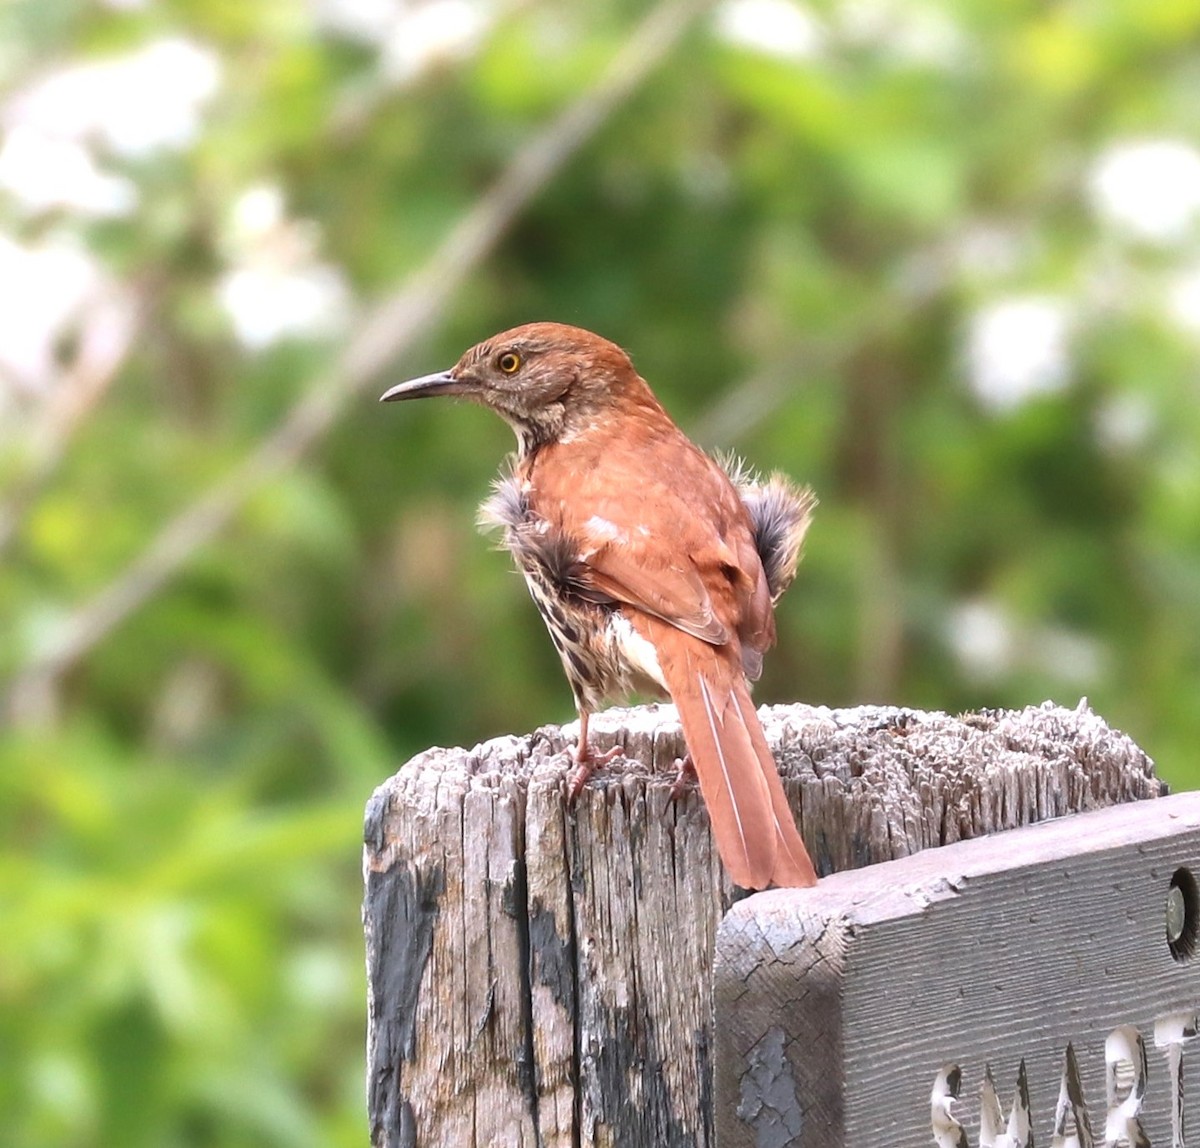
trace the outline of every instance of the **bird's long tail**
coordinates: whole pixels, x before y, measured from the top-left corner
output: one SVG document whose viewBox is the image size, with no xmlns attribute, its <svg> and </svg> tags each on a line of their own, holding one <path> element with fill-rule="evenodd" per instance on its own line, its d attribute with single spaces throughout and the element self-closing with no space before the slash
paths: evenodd
<svg viewBox="0 0 1200 1148">
<path fill-rule="evenodd" d="M 685 738 L 709 814 L 718 851 L 733 881 L 744 888 L 761 889 L 771 884 L 784 887 L 814 886 L 817 876 L 797 829 L 743 674 L 725 654 L 695 638 L 660 623 L 653 626 L 655 644 L 666 685 L 678 710 Z"/>
<path fill-rule="evenodd" d="M 732 695 L 737 705 L 743 723 L 752 743 L 770 794 L 777 844 L 775 865 L 771 875 L 771 884 L 780 887 L 807 887 L 817 884 L 817 875 L 805 845 L 799 833 L 776 765 L 744 677 L 735 676 Z"/>
</svg>

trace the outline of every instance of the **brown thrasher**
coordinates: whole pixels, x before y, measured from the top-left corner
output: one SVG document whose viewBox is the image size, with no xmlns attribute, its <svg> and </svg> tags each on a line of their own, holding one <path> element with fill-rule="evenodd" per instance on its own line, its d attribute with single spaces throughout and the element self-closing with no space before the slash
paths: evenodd
<svg viewBox="0 0 1200 1148">
<path fill-rule="evenodd" d="M 504 332 L 468 350 L 453 368 L 393 386 L 380 401 L 455 394 L 485 404 L 511 424 L 518 438 L 518 452 L 480 512 L 481 525 L 499 526 L 549 630 L 572 688 L 580 720 L 577 786 L 596 760 L 588 745 L 588 717 L 609 699 L 637 691 L 669 695 L 676 706 L 722 860 L 735 884 L 748 888 L 813 885 L 817 876 L 798 832 L 751 697 L 748 680 L 759 677 L 764 652 L 775 640 L 773 606 L 792 579 L 816 498 L 777 475 L 762 484 L 737 467 L 728 473 L 680 432 L 620 347 L 588 331 L 554 323 L 533 323 Z"/>
</svg>

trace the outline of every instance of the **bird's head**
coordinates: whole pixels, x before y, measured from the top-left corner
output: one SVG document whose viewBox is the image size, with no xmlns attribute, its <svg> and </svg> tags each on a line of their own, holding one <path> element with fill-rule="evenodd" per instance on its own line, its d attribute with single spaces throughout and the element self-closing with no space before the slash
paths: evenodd
<svg viewBox="0 0 1200 1148">
<path fill-rule="evenodd" d="M 490 407 L 513 426 L 524 454 L 547 442 L 564 439 L 626 396 L 655 402 L 624 351 L 606 339 L 582 329 L 557 323 L 531 323 L 499 334 L 469 349 L 452 368 L 398 384 L 382 394 L 380 402 L 440 395 L 458 395 Z"/>
</svg>

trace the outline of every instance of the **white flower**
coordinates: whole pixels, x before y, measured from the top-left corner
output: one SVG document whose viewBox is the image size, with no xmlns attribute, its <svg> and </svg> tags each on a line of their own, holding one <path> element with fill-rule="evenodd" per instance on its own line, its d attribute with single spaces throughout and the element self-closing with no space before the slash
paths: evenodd
<svg viewBox="0 0 1200 1148">
<path fill-rule="evenodd" d="M 33 213 L 55 208 L 67 208 L 89 217 L 127 216 L 135 209 L 138 198 L 136 188 L 127 178 L 105 174 L 97 165 L 90 151 L 80 143 L 46 135 L 31 127 L 19 125 L 9 130 L 0 149 L 0 185 Z"/>
<path fill-rule="evenodd" d="M 319 26 L 329 29 L 339 35 L 368 44 L 379 45 L 385 42 L 400 17 L 400 6 L 397 0 L 311 0 L 315 18 Z"/>
<path fill-rule="evenodd" d="M 217 295 L 242 345 L 257 351 L 288 337 L 325 337 L 341 331 L 349 315 L 351 294 L 341 272 L 318 259 L 319 233 L 314 223 L 287 218 L 282 190 L 273 185 L 258 185 L 245 191 L 234 205 L 225 244 L 233 264 L 217 284 Z"/>
<path fill-rule="evenodd" d="M 101 170 L 92 149 L 99 145 L 124 156 L 143 157 L 162 148 L 186 148 L 199 132 L 201 109 L 218 87 L 219 71 L 216 53 L 180 37 L 156 40 L 133 52 L 92 63 L 69 65 L 50 72 L 9 98 L 0 113 L 6 131 L 0 154 L 0 185 L 30 212 L 62 207 L 93 217 L 129 215 L 137 206 L 137 190 L 130 180 Z"/>
<path fill-rule="evenodd" d="M 971 321 L 967 341 L 967 362 L 971 388 L 985 405 L 995 410 L 1010 410 L 1034 395 L 1058 391 L 1067 383 L 1070 372 L 1069 342 L 1070 313 L 1064 300 L 1046 296 L 1025 296 L 1002 300 L 980 308 Z"/>
<path fill-rule="evenodd" d="M 1162 139 L 1124 142 L 1110 146 L 1095 162 L 1089 175 L 1089 192 L 1095 212 L 1105 221 L 1139 239 L 1165 245 L 1184 239 L 1191 233 L 1200 214 L 1200 152 L 1191 144 L 1180 140 Z"/>
<path fill-rule="evenodd" d="M 1015 624 L 1007 612 L 995 603 L 978 599 L 962 602 L 953 608 L 947 620 L 946 635 L 949 646 L 965 673 L 976 680 L 993 680 L 1001 678 L 1011 671 L 1016 660 L 1018 640 Z"/>
<path fill-rule="evenodd" d="M 77 321 L 88 302 L 96 297 L 104 279 L 98 265 L 73 241 L 56 237 L 27 248 L 0 234 L 0 312 L 5 318 L 0 327 L 0 374 L 27 390 L 40 390 L 49 385 L 56 373 L 55 348 L 62 335 Z"/>
<path fill-rule="evenodd" d="M 1200 266 L 1191 266 L 1169 281 L 1167 288 L 1167 313 L 1181 329 L 1195 336 L 1200 336 Z"/>
<path fill-rule="evenodd" d="M 789 0 L 725 0 L 716 12 L 716 31 L 718 36 L 738 46 L 766 54 L 794 60 L 811 59 L 821 52 L 823 41 L 822 28 L 808 10 Z"/>
<path fill-rule="evenodd" d="M 183 148 L 191 143 L 199 131 L 201 109 L 217 90 L 220 73 L 216 53 L 184 38 L 165 38 L 151 42 L 131 53 L 92 63 L 72 65 L 53 72 L 16 95 L 5 108 L 5 121 L 10 125 L 24 124 L 52 138 L 77 142 L 99 140 L 124 156 L 141 157 L 162 148 Z"/>
<path fill-rule="evenodd" d="M 837 8 L 837 18 L 843 35 L 852 42 L 873 47 L 895 63 L 919 66 L 951 67 L 962 63 L 969 56 L 969 46 L 961 28 L 949 14 L 949 6 L 939 7 L 910 0 L 844 0 Z"/>
<path fill-rule="evenodd" d="M 1151 400 L 1144 394 L 1127 392 L 1108 396 L 1096 410 L 1094 418 L 1094 432 L 1099 445 L 1110 453 L 1121 453 L 1135 451 L 1145 444 L 1158 425 L 1157 413 Z"/>
<path fill-rule="evenodd" d="M 230 271 L 221 280 L 218 289 L 219 299 L 230 317 L 239 340 L 250 349 L 259 350 L 288 337 L 329 335 L 337 332 L 344 325 L 347 309 L 347 294 L 344 279 L 332 268 L 324 264 L 292 269 L 267 266 L 253 266 Z"/>
<path fill-rule="evenodd" d="M 1090 689 L 1109 670 L 1109 656 L 1105 644 L 1093 636 L 1063 627 L 1048 626 L 1034 630 L 1029 637 L 1029 662 L 1032 668 L 1075 688 Z"/>
<path fill-rule="evenodd" d="M 492 19 L 484 4 L 470 0 L 430 0 L 430 2 L 404 8 L 402 18 L 395 23 L 383 48 L 382 65 L 384 73 L 396 84 L 408 83 L 429 68 L 445 62 L 454 62 L 469 57 L 478 47 Z"/>
<path fill-rule="evenodd" d="M 966 676 L 980 682 L 997 681 L 1021 670 L 1041 674 L 1075 688 L 1088 688 L 1108 671 L 1110 661 L 1108 649 L 1099 639 L 1080 631 L 1054 625 L 1037 626 L 1022 622 L 1001 604 L 987 599 L 978 598 L 963 601 L 953 607 L 947 619 L 945 634 L 948 645 Z"/>
</svg>

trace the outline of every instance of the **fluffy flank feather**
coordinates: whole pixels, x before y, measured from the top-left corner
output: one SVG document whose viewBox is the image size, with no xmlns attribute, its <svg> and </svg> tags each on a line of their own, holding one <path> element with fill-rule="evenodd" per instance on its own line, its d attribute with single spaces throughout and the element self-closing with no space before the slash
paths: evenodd
<svg viewBox="0 0 1200 1148">
<path fill-rule="evenodd" d="M 507 531 L 520 531 L 531 518 L 527 495 L 520 481 L 510 470 L 506 470 L 492 482 L 492 493 L 480 506 L 477 516 L 477 524 L 482 531 L 501 529 Z"/>
<path fill-rule="evenodd" d="M 743 487 L 749 485 L 753 486 L 759 484 L 759 475 L 741 457 L 731 450 L 719 449 L 711 452 L 712 459 L 726 474 L 740 494 Z"/>
<path fill-rule="evenodd" d="M 546 580 L 561 591 L 597 602 L 611 601 L 606 595 L 599 594 L 585 582 L 586 571 L 579 558 L 580 549 L 573 539 L 560 531 L 552 530 L 548 522 L 532 512 L 523 483 L 513 474 L 507 471 L 494 481 L 491 494 L 480 507 L 477 517 L 478 526 L 485 531 L 502 529 L 501 547 L 510 551 L 516 561 L 518 569 L 526 570 L 531 564 L 538 567 Z"/>
<path fill-rule="evenodd" d="M 794 579 L 803 543 L 817 500 L 810 488 L 798 488 L 782 475 L 774 474 L 753 496 L 744 498 L 754 526 L 755 543 L 762 560 L 773 604 L 777 602 Z"/>
<path fill-rule="evenodd" d="M 781 473 L 774 473 L 765 481 L 733 454 L 723 454 L 716 459 L 729 476 L 751 518 L 756 548 L 762 561 L 773 605 L 777 602 L 794 579 L 801 552 L 803 540 L 818 501 L 811 488 L 797 486 Z"/>
</svg>

